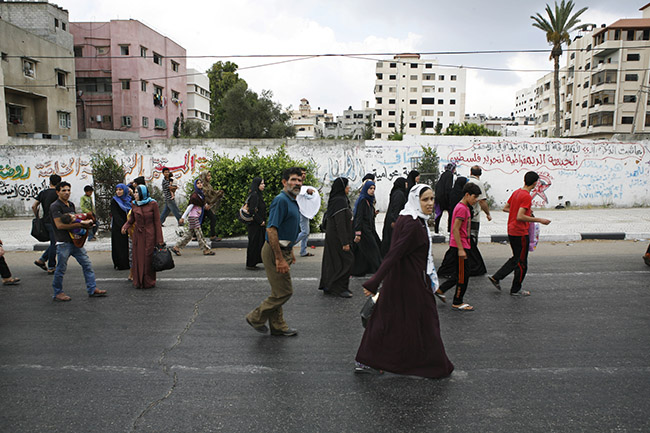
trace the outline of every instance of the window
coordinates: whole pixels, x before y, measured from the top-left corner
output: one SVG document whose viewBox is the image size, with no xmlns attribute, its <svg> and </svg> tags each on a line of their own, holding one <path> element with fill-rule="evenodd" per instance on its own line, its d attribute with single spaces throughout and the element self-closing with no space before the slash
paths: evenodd
<svg viewBox="0 0 650 433">
<path fill-rule="evenodd" d="M 15 125 L 24 123 L 24 111 L 23 107 L 18 106 L 9 104 L 7 104 L 7 110 L 8 122 Z"/>
<path fill-rule="evenodd" d="M 66 86 L 67 76 L 67 72 L 59 70 L 56 70 L 57 80 L 57 86 L 64 87 Z"/>
<path fill-rule="evenodd" d="M 172 60 L 171 63 L 171 67 L 174 72 L 179 72 L 179 63 L 176 62 Z"/>
<path fill-rule="evenodd" d="M 388 113 L 389 116 L 393 116 L 395 115 L 395 111 L 394 110 L 390 110 Z"/>
<path fill-rule="evenodd" d="M 444 114 L 444 112 L 442 111 L 438 111 L 437 115 L 440 117 L 442 117 Z"/>
<path fill-rule="evenodd" d="M 4 52 L 1 52 L 0 55 L 2 61 L 8 61 L 8 54 Z"/>
<path fill-rule="evenodd" d="M 591 66 L 591 63 L 587 63 L 585 66 L 585 70 L 590 70 Z"/>
<path fill-rule="evenodd" d="M 78 77 L 76 80 L 76 84 L 77 90 L 83 91 L 87 93 L 112 93 L 112 88 L 111 79 L 107 77 Z"/>
<path fill-rule="evenodd" d="M 381 97 L 377 97 L 376 100 L 376 104 L 382 104 L 382 99 Z"/>
<path fill-rule="evenodd" d="M 425 63 L 425 67 L 426 69 L 430 69 L 432 68 L 432 64 L 428 63 L 426 65 Z"/>
<path fill-rule="evenodd" d="M 621 120 L 621 124 L 633 124 L 634 120 L 635 119 L 631 116 L 623 116 Z"/>
<path fill-rule="evenodd" d="M 64 112 L 58 111 L 59 128 L 63 129 L 67 129 L 71 128 L 71 118 L 70 113 L 66 112 Z"/>
<path fill-rule="evenodd" d="M 102 122 L 109 123 L 113 122 L 112 121 L 112 116 L 110 115 L 103 115 L 102 118 Z"/>
<path fill-rule="evenodd" d="M 418 64 L 416 63 L 411 63 L 410 66 L 411 68 L 416 69 L 418 68 Z"/>
<path fill-rule="evenodd" d="M 423 79 L 426 80 L 435 80 L 435 74 L 425 74 L 424 76 L 423 74 Z"/>
<path fill-rule="evenodd" d="M 440 104 L 444 104 L 444 100 L 442 99 L 438 99 L 437 103 Z"/>
<path fill-rule="evenodd" d="M 389 78 L 389 80 L 396 80 L 396 75 L 390 75 Z"/>
<path fill-rule="evenodd" d="M 388 87 L 388 92 L 391 93 L 395 93 L 396 91 L 396 87 Z"/>
<path fill-rule="evenodd" d="M 396 102 L 396 100 L 394 99 L 389 99 L 389 104 L 395 104 Z"/>
<path fill-rule="evenodd" d="M 451 81 L 455 81 L 457 80 L 457 76 L 455 75 L 451 75 L 450 77 Z"/>
<path fill-rule="evenodd" d="M 66 31 L 66 23 L 64 22 L 62 22 L 61 25 L 62 30 L 65 31 Z"/>
<path fill-rule="evenodd" d="M 376 116 L 380 116 L 382 115 L 382 111 L 383 110 L 379 109 L 374 110 L 376 111 Z"/>
<path fill-rule="evenodd" d="M 163 88 L 159 86 L 154 85 L 154 94 L 159 95 L 157 96 L 162 96 L 163 90 Z"/>
<path fill-rule="evenodd" d="M 130 90 L 130 79 L 122 79 L 120 80 L 121 84 L 121 89 L 124 90 Z"/>
<path fill-rule="evenodd" d="M 121 119 L 121 126 L 124 127 L 131 127 L 131 116 L 122 116 Z"/>
<path fill-rule="evenodd" d="M 415 99 L 410 99 L 409 102 L 409 104 L 413 104 L 411 105 L 417 104 L 417 100 Z"/>
<path fill-rule="evenodd" d="M 408 90 L 413 93 L 417 92 L 417 87 L 412 87 Z"/>
<path fill-rule="evenodd" d="M 633 30 L 629 30 L 625 33 L 627 33 L 627 41 L 634 41 L 634 35 L 635 31 Z"/>
<path fill-rule="evenodd" d="M 416 115 L 417 117 L 417 111 L 409 111 L 409 116 L 415 117 Z"/>
<path fill-rule="evenodd" d="M 148 117 L 142 117 L 142 127 L 147 128 L 148 128 Z"/>
<path fill-rule="evenodd" d="M 585 81 L 583 85 L 584 88 L 588 88 L 589 86 L 589 81 Z"/>
<path fill-rule="evenodd" d="M 389 66 L 391 68 L 396 68 L 396 63 L 390 63 Z"/>
<path fill-rule="evenodd" d="M 166 124 L 164 119 L 156 118 L 154 120 L 154 128 L 156 129 L 160 129 L 162 130 L 167 129 Z"/>
<path fill-rule="evenodd" d="M 383 74 L 381 73 L 376 73 L 376 76 L 377 80 L 382 80 L 383 78 Z"/>
<path fill-rule="evenodd" d="M 59 20 L 56 18 L 54 18 L 54 22 L 55 28 L 58 28 L 59 26 Z"/>
<path fill-rule="evenodd" d="M 435 104 L 435 98 L 429 97 L 423 97 L 422 100 L 422 104 Z"/>
<path fill-rule="evenodd" d="M 173 99 L 179 100 L 180 96 L 179 92 L 174 90 L 171 91 L 172 96 L 172 100 Z"/>
<path fill-rule="evenodd" d="M 108 54 L 109 50 L 109 47 L 107 46 L 98 46 L 96 47 L 97 55 L 104 55 Z"/>
<path fill-rule="evenodd" d="M 575 59 L 575 52 L 573 52 L 572 54 L 571 52 L 570 58 L 571 60 Z"/>
<path fill-rule="evenodd" d="M 162 57 L 161 55 L 154 52 L 153 53 L 153 61 L 155 64 L 162 65 Z"/>
<path fill-rule="evenodd" d="M 417 128 L 417 124 L 415 123 L 409 123 L 408 126 L 410 128 Z"/>
<path fill-rule="evenodd" d="M 124 56 L 128 56 L 129 54 L 129 45 L 120 45 L 120 54 Z"/>
<path fill-rule="evenodd" d="M 627 56 L 627 61 L 639 61 L 640 59 L 640 54 L 638 53 L 628 53 Z"/>
<path fill-rule="evenodd" d="M 140 46 L 140 56 L 144 58 L 146 58 L 147 54 L 147 48 L 143 46 Z"/>
<path fill-rule="evenodd" d="M 383 66 L 383 62 L 377 62 L 376 67 L 378 68 L 382 68 Z"/>
<path fill-rule="evenodd" d="M 422 110 L 422 116 L 434 116 L 434 110 Z"/>
<path fill-rule="evenodd" d="M 389 128 L 393 128 L 395 127 L 395 123 L 393 122 L 389 122 L 388 125 Z"/>
<path fill-rule="evenodd" d="M 455 117 L 455 111 L 450 111 L 449 114 L 449 116 L 454 117 Z"/>
<path fill-rule="evenodd" d="M 444 92 L 444 88 L 443 87 L 439 87 L 438 90 L 439 94 L 440 93 Z"/>
<path fill-rule="evenodd" d="M 624 103 L 632 103 L 636 102 L 636 95 L 624 95 L 623 100 Z"/>
<path fill-rule="evenodd" d="M 451 87 L 450 90 L 451 93 L 456 93 L 456 89 L 455 87 Z"/>
<path fill-rule="evenodd" d="M 376 120 L 375 122 L 375 126 L 379 128 L 383 127 L 382 126 L 382 121 L 380 120 Z"/>
<path fill-rule="evenodd" d="M 83 47 L 81 46 L 74 46 L 74 57 L 78 58 L 83 57 Z"/>
<path fill-rule="evenodd" d="M 443 76 L 445 75 L 439 75 L 439 80 L 442 81 L 443 81 L 445 77 Z"/>
<path fill-rule="evenodd" d="M 36 65 L 35 61 L 34 61 L 27 59 L 23 59 L 23 71 L 25 76 L 31 78 L 35 78 L 35 67 Z"/>
<path fill-rule="evenodd" d="M 625 77 L 625 81 L 638 81 L 638 74 L 626 74 Z"/>
<path fill-rule="evenodd" d="M 141 91 L 146 92 L 147 90 L 147 84 L 148 82 L 144 80 L 141 80 Z"/>
<path fill-rule="evenodd" d="M 454 105 L 456 104 L 456 100 L 454 99 L 450 99 L 450 105 Z"/>
</svg>

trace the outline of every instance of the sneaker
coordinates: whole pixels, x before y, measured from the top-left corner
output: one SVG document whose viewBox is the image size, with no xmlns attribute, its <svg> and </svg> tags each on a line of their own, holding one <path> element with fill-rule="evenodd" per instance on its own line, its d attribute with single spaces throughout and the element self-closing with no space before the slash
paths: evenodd
<svg viewBox="0 0 650 433">
<path fill-rule="evenodd" d="M 521 290 L 517 292 L 511 292 L 510 295 L 512 296 L 516 296 L 520 297 L 529 296 L 531 295 L 531 291 Z"/>
<path fill-rule="evenodd" d="M 354 369 L 355 374 L 367 374 L 378 375 L 383 374 L 383 371 L 375 369 L 358 362 L 356 362 L 355 365 L 355 371 Z"/>
<path fill-rule="evenodd" d="M 500 284 L 499 280 L 497 280 L 493 277 L 492 276 L 488 276 L 489 281 L 490 281 L 497 290 L 501 291 L 502 289 L 500 285 Z"/>
</svg>

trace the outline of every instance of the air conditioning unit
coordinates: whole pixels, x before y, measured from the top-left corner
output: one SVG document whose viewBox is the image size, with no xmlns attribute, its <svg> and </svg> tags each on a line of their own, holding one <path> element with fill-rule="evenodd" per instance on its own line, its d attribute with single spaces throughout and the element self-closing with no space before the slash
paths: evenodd
<svg viewBox="0 0 650 433">
<path fill-rule="evenodd" d="M 101 115 L 97 115 L 96 117 L 96 121 L 99 122 L 103 121 L 102 120 L 102 116 Z"/>
</svg>

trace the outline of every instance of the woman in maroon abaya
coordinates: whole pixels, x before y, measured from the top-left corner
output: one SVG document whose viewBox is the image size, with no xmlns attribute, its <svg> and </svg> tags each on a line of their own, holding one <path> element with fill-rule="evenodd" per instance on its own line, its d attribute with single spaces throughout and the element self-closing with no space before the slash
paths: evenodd
<svg viewBox="0 0 650 433">
<path fill-rule="evenodd" d="M 133 202 L 132 211 L 127 221 L 122 228 L 122 233 L 126 234 L 128 229 L 134 225 L 134 230 L 132 236 L 132 269 L 133 283 L 134 287 L 146 289 L 155 287 L 156 281 L 156 274 L 152 268 L 152 259 L 154 247 L 158 245 L 164 245 L 164 242 L 158 204 L 155 200 L 151 198 L 145 185 L 138 185 L 135 190 L 135 199 Z"/>
<path fill-rule="evenodd" d="M 419 184 L 410 190 L 407 204 L 396 221 L 390 249 L 374 276 L 363 284 L 365 295 L 375 294 L 383 280 L 381 292 L 373 313 L 369 320 L 356 357 L 357 364 L 355 373 L 377 373 L 381 370 L 399 374 L 420 376 L 430 378 L 442 378 L 450 375 L 455 367 L 447 357 L 441 337 L 435 299 L 430 276 L 435 271 L 431 249 L 431 234 L 425 222 L 433 212 L 434 201 L 432 188 Z"/>
</svg>

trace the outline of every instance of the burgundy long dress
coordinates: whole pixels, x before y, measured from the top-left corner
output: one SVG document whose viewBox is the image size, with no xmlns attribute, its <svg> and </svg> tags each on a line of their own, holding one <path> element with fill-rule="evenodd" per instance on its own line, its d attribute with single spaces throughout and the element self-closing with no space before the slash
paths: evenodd
<svg viewBox="0 0 650 433">
<path fill-rule="evenodd" d="M 436 378 L 446 377 L 452 373 L 454 366 L 447 357 L 441 337 L 438 317 L 435 300 L 426 271 L 429 240 L 423 220 L 406 215 L 398 216 L 394 229 L 390 249 L 374 276 L 362 285 L 375 294 L 383 279 L 383 284 L 377 304 L 365 331 L 356 357 L 357 361 L 373 368 L 399 374 Z"/>
<path fill-rule="evenodd" d="M 132 236 L 132 267 L 133 285 L 137 288 L 151 288 L 155 287 L 156 281 L 156 274 L 152 268 L 152 257 L 155 246 L 164 243 L 158 203 L 154 202 L 150 202 L 142 206 L 133 205 L 131 214 L 124 226 L 127 230 L 134 224 L 134 230 Z"/>
</svg>

